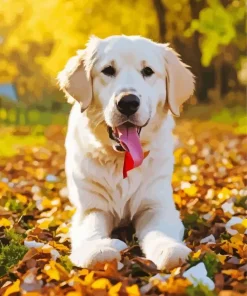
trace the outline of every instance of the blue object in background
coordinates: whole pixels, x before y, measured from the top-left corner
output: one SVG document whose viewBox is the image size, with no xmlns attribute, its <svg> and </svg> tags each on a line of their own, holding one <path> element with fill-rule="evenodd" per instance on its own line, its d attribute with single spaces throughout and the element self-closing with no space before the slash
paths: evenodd
<svg viewBox="0 0 247 296">
<path fill-rule="evenodd" d="M 10 83 L 6 83 L 4 84 L 0 84 L 0 97 L 3 96 L 8 99 L 14 102 L 17 102 L 18 100 L 16 91 L 14 85 Z"/>
</svg>

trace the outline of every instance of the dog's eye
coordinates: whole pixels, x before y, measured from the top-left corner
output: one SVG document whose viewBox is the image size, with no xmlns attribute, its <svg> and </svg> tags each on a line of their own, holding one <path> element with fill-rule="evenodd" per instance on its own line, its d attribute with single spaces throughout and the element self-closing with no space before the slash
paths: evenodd
<svg viewBox="0 0 247 296">
<path fill-rule="evenodd" d="M 107 76 L 115 76 L 116 72 L 115 68 L 111 66 L 106 66 L 108 67 L 105 67 L 102 71 L 103 74 Z"/>
<path fill-rule="evenodd" d="M 148 77 L 153 76 L 151 75 L 155 73 L 154 72 L 150 67 L 146 67 L 144 68 L 143 68 L 141 72 L 143 76 L 144 77 Z"/>
</svg>

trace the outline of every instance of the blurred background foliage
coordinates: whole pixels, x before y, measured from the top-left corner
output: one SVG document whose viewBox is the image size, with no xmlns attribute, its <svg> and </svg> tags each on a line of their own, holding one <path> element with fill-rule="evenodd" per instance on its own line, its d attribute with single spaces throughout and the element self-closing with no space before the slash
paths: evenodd
<svg viewBox="0 0 247 296">
<path fill-rule="evenodd" d="M 100 37 L 104 37 L 115 34 L 128 34 L 142 35 L 160 42 L 169 42 L 181 55 L 184 62 L 190 65 L 197 78 L 195 96 L 191 99 L 191 103 L 212 103 L 217 106 L 227 105 L 231 107 L 244 104 L 247 79 L 246 34 L 246 9 L 244 0 L 134 0 L 107 0 L 44 0 L 40 1 L 26 0 L 1 0 L 0 14 L 0 118 L 6 123 L 38 123 L 49 124 L 55 117 L 48 117 L 53 113 L 66 113 L 69 108 L 66 104 L 61 93 L 57 90 L 55 77 L 65 64 L 68 58 L 75 54 L 76 50 L 83 47 L 89 36 L 93 34 Z M 14 86 L 17 101 L 9 98 L 1 93 L 1 84 Z M 58 123 L 65 122 L 57 117 Z"/>
</svg>

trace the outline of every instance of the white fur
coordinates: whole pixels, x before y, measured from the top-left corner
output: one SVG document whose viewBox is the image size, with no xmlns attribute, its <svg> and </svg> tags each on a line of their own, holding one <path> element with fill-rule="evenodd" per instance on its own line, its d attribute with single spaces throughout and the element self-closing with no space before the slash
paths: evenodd
<svg viewBox="0 0 247 296">
<path fill-rule="evenodd" d="M 76 206 L 76 212 L 72 220 L 71 237 L 72 246 L 71 261 L 78 266 L 85 267 L 92 267 L 96 262 L 103 261 L 120 260 L 120 251 L 126 247 L 126 243 L 110 238 L 111 230 L 124 221 L 133 221 L 140 244 L 147 258 L 151 260 L 161 269 L 169 269 L 178 265 L 186 259 L 190 251 L 182 242 L 184 229 L 178 213 L 173 202 L 171 180 L 173 169 L 173 141 L 172 130 L 174 126 L 174 121 L 170 113 L 165 110 L 166 95 L 166 65 L 170 61 L 165 59 L 167 50 L 171 50 L 166 46 L 162 46 L 144 38 L 136 37 L 115 36 L 103 40 L 97 39 L 89 42 L 84 59 L 85 67 L 91 71 L 93 98 L 88 110 L 81 114 L 81 103 L 75 102 L 70 115 L 66 143 L 66 171 L 69 194 L 71 202 Z M 99 133 L 97 124 L 105 121 L 108 125 L 115 127 L 122 123 L 122 118 L 115 106 L 115 100 L 122 89 L 134 88 L 141 101 L 141 107 L 132 119 L 136 124 L 141 126 L 149 120 L 148 125 L 142 129 L 141 140 L 145 151 L 150 151 L 149 155 L 143 162 L 141 166 L 130 171 L 127 178 L 123 180 L 122 171 L 124 154 L 114 151 L 112 147 L 113 142 L 109 139 L 106 128 L 102 127 Z M 193 86 L 193 75 L 185 70 L 182 82 L 176 82 L 176 87 L 181 87 L 180 92 L 185 88 L 187 92 L 189 82 Z M 108 77 L 100 72 L 103 68 L 113 62 L 118 71 L 116 77 Z M 152 67 L 155 73 L 152 77 L 145 80 L 139 72 L 146 65 Z M 173 67 L 173 72 L 169 76 L 169 80 L 180 79 L 179 67 L 185 67 L 178 59 L 178 73 Z M 186 99 L 172 98 L 172 105 L 177 107 Z M 100 102 L 101 106 L 97 113 L 94 109 L 96 102 Z M 63 79 L 67 79 L 67 72 L 62 72 Z M 91 114 L 97 114 L 96 118 L 91 118 Z M 158 104 L 164 109 L 158 110 Z M 94 53 L 92 62 L 92 50 Z"/>
</svg>

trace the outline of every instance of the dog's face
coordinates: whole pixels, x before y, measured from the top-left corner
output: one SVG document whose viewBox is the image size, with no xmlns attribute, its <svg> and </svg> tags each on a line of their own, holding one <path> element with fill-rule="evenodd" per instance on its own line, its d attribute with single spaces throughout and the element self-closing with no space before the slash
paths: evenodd
<svg viewBox="0 0 247 296">
<path fill-rule="evenodd" d="M 98 57 L 92 71 L 94 96 L 99 100 L 102 105 L 105 120 L 108 126 L 114 128 L 128 122 L 140 127 L 144 126 L 155 113 L 158 103 L 162 101 L 165 102 L 166 93 L 165 84 L 165 70 L 163 66 L 164 62 L 162 56 L 160 48 L 149 41 L 145 39 L 120 37 L 112 37 L 101 42 L 98 47 Z"/>
<path fill-rule="evenodd" d="M 75 99 L 79 101 L 84 111 L 89 105 L 95 108 L 103 121 L 104 120 L 108 127 L 109 136 L 118 143 L 115 148 L 120 151 L 127 150 L 128 144 L 121 140 L 121 135 L 131 133 L 135 128 L 136 134 L 140 133 L 141 128 L 148 124 L 155 116 L 158 108 L 163 108 L 167 102 L 172 112 L 172 113 L 178 116 L 180 105 L 193 93 L 194 83 L 193 75 L 179 59 L 177 55 L 166 45 L 158 44 L 147 39 L 135 36 L 128 37 L 124 36 L 114 36 L 102 40 L 98 38 L 94 37 L 90 39 L 85 50 L 79 51 L 77 56 L 70 59 L 64 70 L 59 75 L 58 80 L 67 97 Z"/>
</svg>

